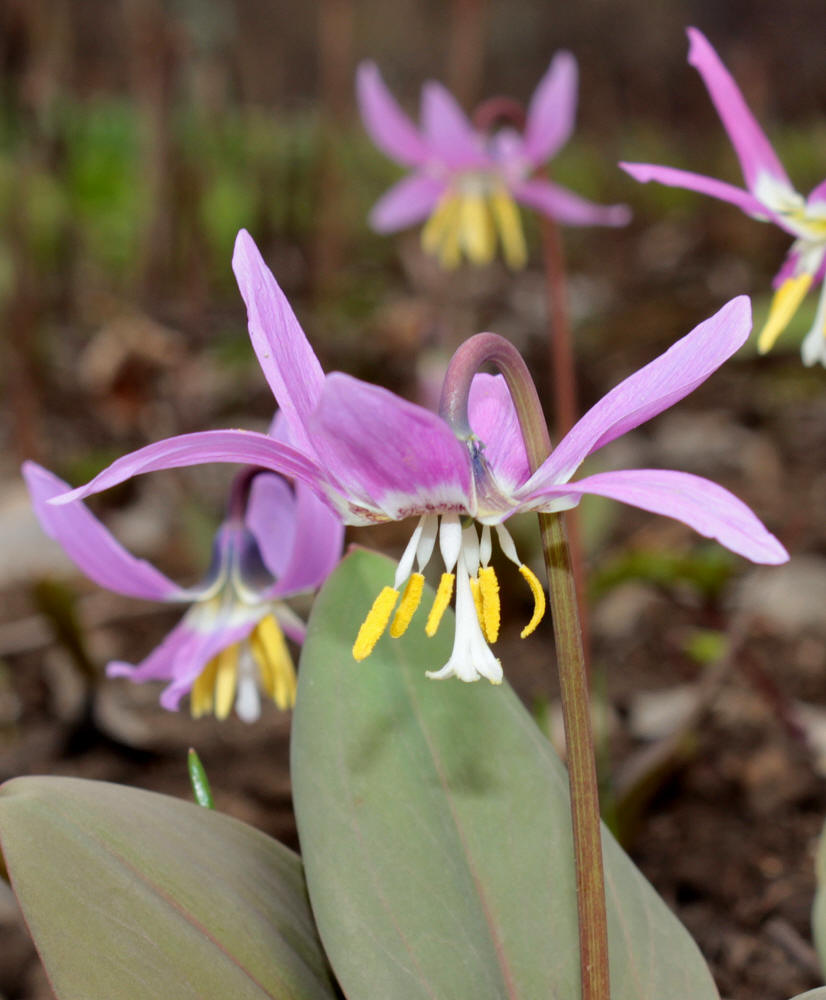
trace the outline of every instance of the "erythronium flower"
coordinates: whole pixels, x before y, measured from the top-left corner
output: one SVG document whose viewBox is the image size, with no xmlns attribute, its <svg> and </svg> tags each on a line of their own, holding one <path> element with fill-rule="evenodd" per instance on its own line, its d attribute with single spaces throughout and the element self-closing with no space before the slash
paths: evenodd
<svg viewBox="0 0 826 1000">
<path fill-rule="evenodd" d="M 625 225 L 630 218 L 626 206 L 599 206 L 535 174 L 567 142 L 574 125 L 578 68 L 572 54 L 562 51 L 555 56 L 531 99 L 523 133 L 507 127 L 489 136 L 474 128 L 451 94 L 436 81 L 424 84 L 421 101 L 421 129 L 417 129 L 388 91 L 375 64 L 367 62 L 358 67 L 357 95 L 365 126 L 375 144 L 391 158 L 414 171 L 389 190 L 373 208 L 369 220 L 374 229 L 385 234 L 429 219 L 421 234 L 424 250 L 437 256 L 445 268 L 457 267 L 463 254 L 474 264 L 488 264 L 494 257 L 498 232 L 507 265 L 516 269 L 525 265 L 527 250 L 516 201 L 567 225 Z"/>
<path fill-rule="evenodd" d="M 767 138 L 749 110 L 738 87 L 703 34 L 694 28 L 688 28 L 690 46 L 688 60 L 700 73 L 737 154 L 746 184 L 746 191 L 728 183 L 674 168 L 638 163 L 620 163 L 621 167 L 642 183 L 653 180 L 666 185 L 697 191 L 734 204 L 751 217 L 775 223 L 795 238 L 783 264 L 774 280 L 776 291 L 767 321 L 758 339 L 760 353 L 770 350 L 791 319 L 811 286 L 822 282 L 826 273 L 826 181 L 821 182 L 806 199 L 795 190 Z M 804 364 L 826 363 L 826 288 L 821 293 L 814 323 L 801 346 Z"/>
<path fill-rule="evenodd" d="M 472 434 L 457 434 L 446 420 L 383 389 L 341 373 L 324 374 L 287 301 L 247 232 L 239 233 L 232 264 L 247 307 L 252 342 L 295 447 L 257 433 L 225 430 L 185 435 L 151 445 L 118 460 L 87 484 L 52 501 L 69 504 L 148 470 L 219 461 L 267 466 L 306 482 L 347 524 L 362 525 L 417 517 L 416 527 L 396 571 L 394 584 L 380 593 L 357 637 L 353 653 L 358 660 L 367 656 L 388 624 L 394 637 L 404 633 L 421 599 L 424 570 L 438 544 L 445 570 L 425 630 L 433 635 L 456 586 L 456 641 L 449 663 L 429 676 L 501 681 L 501 667 L 488 646 L 498 632 L 498 582 L 489 564 L 494 532 L 505 555 L 517 564 L 534 592 L 537 608 L 523 635 L 536 626 L 545 606 L 542 588 L 520 559 L 503 521 L 521 511 L 557 511 L 573 508 L 586 493 L 611 497 L 652 512 L 674 517 L 757 563 L 780 563 L 789 558 L 784 548 L 744 504 L 718 485 L 691 474 L 658 469 L 606 472 L 570 481 L 586 456 L 674 404 L 698 386 L 744 343 L 751 329 L 748 298 L 735 299 L 652 362 L 614 388 L 580 420 L 532 475 L 514 407 L 502 376 L 476 375 L 471 385 L 468 410 Z"/>
<path fill-rule="evenodd" d="M 81 501 L 56 506 L 47 501 L 69 489 L 66 483 L 35 463 L 29 461 L 22 468 L 42 528 L 61 545 L 82 571 L 100 586 L 130 596 L 190 606 L 180 623 L 139 666 L 113 661 L 107 668 L 108 676 L 127 676 L 135 682 L 158 680 L 169 682 L 160 699 L 166 709 L 176 709 L 182 696 L 189 692 L 192 715 L 198 717 L 213 712 L 220 719 L 227 717 L 233 706 L 241 719 L 252 722 L 259 717 L 261 692 L 284 710 L 294 705 L 296 676 L 284 634 L 300 644 L 304 640 L 305 626 L 282 600 L 318 587 L 337 563 L 341 553 L 343 524 L 302 482 L 293 488 L 280 476 L 254 469 L 243 470 L 234 483 L 227 518 L 216 533 L 211 565 L 202 584 L 181 589 L 150 564 L 128 553 Z"/>
</svg>

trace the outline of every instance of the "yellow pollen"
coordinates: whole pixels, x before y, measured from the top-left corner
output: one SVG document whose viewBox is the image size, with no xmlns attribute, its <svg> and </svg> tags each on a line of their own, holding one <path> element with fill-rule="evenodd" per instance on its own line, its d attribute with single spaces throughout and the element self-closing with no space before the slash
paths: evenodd
<svg viewBox="0 0 826 1000">
<path fill-rule="evenodd" d="M 513 199 L 503 186 L 498 185 L 490 197 L 490 205 L 497 225 L 506 263 L 513 270 L 518 270 L 524 267 L 527 261 L 527 251 L 523 228 L 518 209 Z"/>
<path fill-rule="evenodd" d="M 461 244 L 471 262 L 476 265 L 483 266 L 489 264 L 493 259 L 496 247 L 495 235 L 489 210 L 484 196 L 477 193 L 466 193 L 461 196 L 461 211 L 459 224 L 461 229 Z"/>
<path fill-rule="evenodd" d="M 501 609 L 499 593 L 499 585 L 493 566 L 488 566 L 480 569 L 478 578 L 482 604 L 482 623 L 485 636 L 489 644 L 497 641 L 500 627 Z"/>
<path fill-rule="evenodd" d="M 528 584 L 534 597 L 534 608 L 533 615 L 529 623 L 520 633 L 521 638 L 525 638 L 531 634 L 536 628 L 542 619 L 544 615 L 546 607 L 546 602 L 544 590 L 539 580 L 529 567 L 524 564 L 519 566 L 519 571 Z"/>
<path fill-rule="evenodd" d="M 480 626 L 484 633 L 484 614 L 481 590 L 480 589 L 478 579 L 470 576 L 469 581 L 471 592 Z"/>
<path fill-rule="evenodd" d="M 214 693 L 214 710 L 216 718 L 222 720 L 228 717 L 232 708 L 236 689 L 238 657 L 239 649 L 237 643 L 219 652 L 216 658 L 217 664 Z"/>
<path fill-rule="evenodd" d="M 398 590 L 385 586 L 375 600 L 358 632 L 352 651 L 354 659 L 360 662 L 370 655 L 379 639 L 387 627 L 390 617 L 399 595 Z"/>
<path fill-rule="evenodd" d="M 407 629 L 420 603 L 424 585 L 424 577 L 421 573 L 415 572 L 409 578 L 389 630 L 391 637 L 396 638 L 402 636 Z"/>
<path fill-rule="evenodd" d="M 250 645 L 253 657 L 259 669 L 262 687 L 280 709 L 285 710 L 291 708 L 295 704 L 296 676 L 292 659 L 282 630 L 274 616 L 268 615 L 257 624 L 250 637 Z"/>
<path fill-rule="evenodd" d="M 446 572 L 442 574 L 435 598 L 427 620 L 425 630 L 428 637 L 435 636 L 445 612 L 451 600 L 455 578 L 454 574 Z"/>
<path fill-rule="evenodd" d="M 761 354 L 765 353 L 773 347 L 777 339 L 788 325 L 801 303 L 812 283 L 812 275 L 805 273 L 786 280 L 775 293 L 770 309 L 769 316 L 757 342 L 758 350 Z"/>
<path fill-rule="evenodd" d="M 190 709 L 192 717 L 197 719 L 212 712 L 215 681 L 217 670 L 217 657 L 213 657 L 207 664 L 194 683 L 190 695 Z"/>
</svg>

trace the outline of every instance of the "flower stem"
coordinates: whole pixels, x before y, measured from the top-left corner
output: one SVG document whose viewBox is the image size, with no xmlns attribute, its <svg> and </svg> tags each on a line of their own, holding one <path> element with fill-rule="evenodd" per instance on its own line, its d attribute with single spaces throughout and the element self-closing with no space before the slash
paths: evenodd
<svg viewBox="0 0 826 1000">
<path fill-rule="evenodd" d="M 550 325 L 549 333 L 552 379 L 555 404 L 555 423 L 557 440 L 561 440 L 573 426 L 577 418 L 576 376 L 568 302 L 566 271 L 561 237 L 556 221 L 546 216 L 540 218 Z M 589 635 L 583 549 L 580 528 L 579 509 L 573 508 L 565 517 L 584 653 L 587 671 L 589 659 Z"/>
<path fill-rule="evenodd" d="M 539 514 L 540 528 L 549 584 L 566 740 L 570 789 L 578 911 L 582 1000 L 610 1000 L 608 941 L 597 778 L 592 730 L 587 672 L 580 628 L 576 592 L 565 528 L 560 514 Z M 494 334 L 484 333 L 471 338 L 455 353 L 447 372 L 440 407 L 441 413 L 461 439 L 471 437 L 467 405 L 472 377 L 486 362 L 495 365 L 504 376 L 515 406 L 532 471 L 539 467 L 551 451 L 550 438 L 536 389 L 523 358 L 509 342 Z"/>
</svg>

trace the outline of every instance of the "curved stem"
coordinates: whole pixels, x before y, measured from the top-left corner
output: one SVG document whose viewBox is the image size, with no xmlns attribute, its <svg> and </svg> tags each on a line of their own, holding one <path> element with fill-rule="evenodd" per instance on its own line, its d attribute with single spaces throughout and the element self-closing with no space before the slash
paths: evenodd
<svg viewBox="0 0 826 1000">
<path fill-rule="evenodd" d="M 582 1000 L 610 1000 L 608 939 L 597 779 L 591 722 L 588 683 L 571 559 L 562 518 L 559 514 L 539 514 L 539 520 L 551 602 L 566 739 L 577 892 Z M 551 451 L 551 443 L 538 395 L 524 360 L 509 342 L 494 334 L 486 333 L 470 338 L 453 356 L 446 376 L 439 411 L 462 440 L 472 436 L 468 415 L 469 391 L 474 374 L 486 363 L 494 364 L 504 376 L 515 405 L 532 471 L 539 467 Z"/>
</svg>

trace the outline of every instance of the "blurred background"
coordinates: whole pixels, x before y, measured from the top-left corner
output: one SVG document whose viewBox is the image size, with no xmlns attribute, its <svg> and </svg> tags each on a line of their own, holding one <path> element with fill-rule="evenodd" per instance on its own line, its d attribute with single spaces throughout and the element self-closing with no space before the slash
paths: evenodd
<svg viewBox="0 0 826 1000">
<path fill-rule="evenodd" d="M 826 175 L 826 97 L 820 2 L 754 2 L 593 0 L 577 5 L 508 0 L 321 0 L 308 4 L 237 0 L 0 0 L 0 555 L 0 777 L 49 772 L 121 781 L 187 797 L 186 746 L 199 748 L 220 807 L 294 844 L 288 766 L 289 717 L 272 709 L 253 727 L 162 712 L 155 687 L 100 681 L 107 660 L 143 658 L 176 620 L 173 612 L 99 591 L 79 575 L 36 525 L 19 472 L 20 461 L 32 457 L 76 485 L 121 453 L 167 435 L 228 425 L 265 430 L 274 404 L 251 350 L 230 262 L 236 230 L 248 227 L 294 307 L 325 368 L 345 370 L 421 401 L 433 400 L 449 353 L 466 336 L 488 328 L 511 338 L 527 357 L 551 414 L 546 296 L 537 223 L 526 217 L 531 263 L 515 276 L 499 265 L 445 275 L 420 251 L 418 231 L 382 238 L 366 228 L 368 208 L 401 173 L 366 138 L 355 108 L 353 79 L 359 60 L 375 59 L 393 93 L 415 117 L 423 80 L 442 79 L 466 107 L 500 93 L 526 102 L 557 48 L 570 49 L 580 64 L 577 132 L 553 163 L 554 178 L 593 200 L 631 204 L 635 218 L 626 230 L 565 230 L 581 409 L 737 294 L 752 294 L 758 325 L 788 241 L 783 234 L 707 197 L 635 183 L 615 167 L 618 159 L 668 163 L 740 184 L 736 159 L 698 75 L 686 62 L 688 24 L 704 31 L 736 78 L 800 191 L 806 193 Z M 769 573 L 752 567 L 671 522 L 595 501 L 582 507 L 590 586 L 592 658 L 606 811 L 632 854 L 697 937 L 726 997 L 786 996 L 824 981 L 808 942 L 815 840 L 826 814 L 826 472 L 826 373 L 800 365 L 799 342 L 813 320 L 814 302 L 806 304 L 770 358 L 757 358 L 751 346 L 675 410 L 611 446 L 592 468 L 663 465 L 709 476 L 744 498 L 794 554 L 790 566 Z M 98 498 L 93 506 L 127 545 L 185 583 L 204 573 L 232 471 L 208 468 L 141 478 Z M 560 740 L 550 625 L 525 645 L 516 636 L 528 611 L 518 588 L 507 607 L 501 653 L 507 675 L 548 733 Z M 52 996 L 9 896 L 0 894 L 0 999 Z M 407 539 L 408 525 L 354 532 L 351 539 L 393 551 Z M 528 519 L 518 528 L 522 550 L 538 552 L 534 526 Z"/>
</svg>

